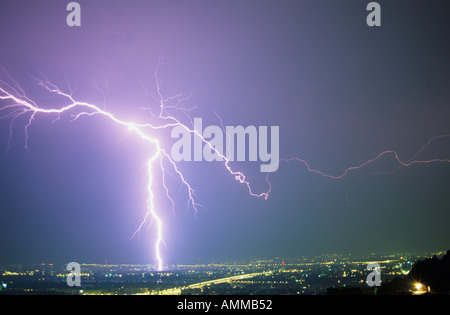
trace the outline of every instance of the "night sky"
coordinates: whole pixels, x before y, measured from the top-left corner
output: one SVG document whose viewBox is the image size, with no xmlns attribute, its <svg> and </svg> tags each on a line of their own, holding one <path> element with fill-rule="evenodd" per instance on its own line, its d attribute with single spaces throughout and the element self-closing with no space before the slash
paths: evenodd
<svg viewBox="0 0 450 315">
<path fill-rule="evenodd" d="M 125 120 L 146 122 L 151 115 L 145 108 L 158 109 L 155 71 L 161 81 L 161 92 L 167 97 L 181 93 L 192 96 L 182 105 L 195 110 L 177 114 L 185 122 L 200 116 L 206 125 L 220 125 L 214 110 L 227 126 L 280 126 L 280 158 L 298 157 L 327 174 L 338 175 L 351 166 L 361 164 L 386 150 L 394 150 L 406 161 L 433 137 L 450 133 L 450 4 L 449 0 L 417 1 L 378 1 L 381 7 L 381 27 L 369 27 L 366 23 L 368 1 L 276 0 L 77 1 L 81 6 L 81 27 L 69 27 L 66 23 L 68 1 L 1 0 L 0 5 L 0 78 L 3 86 L 17 82 L 28 97 L 44 108 L 61 107 L 61 99 L 48 94 L 36 81 L 44 77 L 79 100 L 94 103 Z M 167 176 L 175 206 L 174 212 L 160 183 L 161 173 L 155 172 L 155 189 L 159 212 L 164 220 L 164 247 L 162 251 L 165 263 L 189 263 L 265 257 L 292 257 L 325 253 L 356 253 L 434 250 L 450 250 L 450 163 L 430 163 L 401 168 L 390 154 L 369 165 L 351 172 L 342 179 L 330 179 L 308 171 L 303 163 L 282 161 L 277 172 L 269 174 L 272 189 L 268 199 L 251 197 L 245 186 L 237 182 L 219 162 L 179 162 L 179 167 L 196 192 L 201 207 L 197 213 L 187 205 L 187 191 L 175 177 Z M 125 129 L 102 117 L 84 117 L 73 121 L 69 114 L 62 117 L 38 115 L 28 130 L 28 150 L 24 148 L 27 115 L 15 120 L 9 142 L 11 119 L 0 119 L 0 264 L 41 262 L 132 263 L 154 264 L 155 224 L 146 224 L 139 234 L 131 238 L 145 215 L 147 194 L 145 162 L 154 149 Z M 258 193 L 268 189 L 264 173 L 259 172 L 259 162 L 233 162 L 232 166 L 245 173 Z M 417 159 L 450 159 L 450 136 L 432 142 Z M 158 135 L 169 149 L 172 142 L 169 131 Z"/>
</svg>

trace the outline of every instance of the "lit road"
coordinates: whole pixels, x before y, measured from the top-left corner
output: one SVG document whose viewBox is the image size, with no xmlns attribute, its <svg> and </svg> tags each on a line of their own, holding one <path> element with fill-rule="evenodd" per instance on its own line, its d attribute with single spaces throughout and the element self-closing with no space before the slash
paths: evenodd
<svg viewBox="0 0 450 315">
<path fill-rule="evenodd" d="M 183 290 L 190 289 L 198 289 L 203 287 L 206 286 L 223 283 L 230 282 L 237 280 L 239 280 L 251 278 L 257 276 L 266 274 L 266 272 L 258 272 L 256 273 L 244 274 L 228 277 L 211 280 L 197 283 L 186 286 L 185 287 L 168 289 L 160 291 L 159 292 L 158 294 L 165 295 L 181 294 L 182 289 Z"/>
<path fill-rule="evenodd" d="M 255 273 L 238 275 L 229 277 L 216 279 L 208 281 L 192 284 L 186 287 L 183 288 L 185 289 L 195 289 L 214 284 L 218 284 L 228 282 L 255 277 L 256 276 L 265 274 L 265 272 L 258 272 L 260 273 Z"/>
</svg>

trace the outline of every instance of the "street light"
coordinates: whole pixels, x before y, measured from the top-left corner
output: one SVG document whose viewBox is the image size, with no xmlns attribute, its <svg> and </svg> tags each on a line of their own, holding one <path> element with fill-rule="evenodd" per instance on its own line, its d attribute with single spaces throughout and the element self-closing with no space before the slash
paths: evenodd
<svg viewBox="0 0 450 315">
<path fill-rule="evenodd" d="M 427 293 L 429 290 L 425 285 L 419 282 L 415 282 L 413 285 L 413 286 L 415 290 L 411 290 L 412 294 L 415 295 L 421 295 Z"/>
</svg>

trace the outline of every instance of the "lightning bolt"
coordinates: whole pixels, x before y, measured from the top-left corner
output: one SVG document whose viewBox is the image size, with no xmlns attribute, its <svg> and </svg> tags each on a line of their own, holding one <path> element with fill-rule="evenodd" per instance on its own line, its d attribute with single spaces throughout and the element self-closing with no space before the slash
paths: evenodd
<svg viewBox="0 0 450 315">
<path fill-rule="evenodd" d="M 163 223 L 156 210 L 154 199 L 154 195 L 152 187 L 153 183 L 153 165 L 156 160 L 163 157 L 168 158 L 174 166 L 175 165 L 168 154 L 162 149 L 159 140 L 147 134 L 144 130 L 149 128 L 154 129 L 166 128 L 170 126 L 174 126 L 178 124 L 177 122 L 168 122 L 162 125 L 145 124 L 132 122 L 127 122 L 120 119 L 111 113 L 104 110 L 95 105 L 89 103 L 76 101 L 71 95 L 63 92 L 53 84 L 47 81 L 39 81 L 39 85 L 44 88 L 49 92 L 62 96 L 70 101 L 70 104 L 57 109 L 45 109 L 39 106 L 33 101 L 26 97 L 23 91 L 14 90 L 11 92 L 0 86 L 0 99 L 13 102 L 2 107 L 0 111 L 4 112 L 10 110 L 1 118 L 11 118 L 10 131 L 10 137 L 12 134 L 12 130 L 15 120 L 21 116 L 29 114 L 28 120 L 25 126 L 25 148 L 28 149 L 28 130 L 34 120 L 39 114 L 54 115 L 59 119 L 63 113 L 68 113 L 77 110 L 76 114 L 72 114 L 75 121 L 83 116 L 101 115 L 106 117 L 117 124 L 127 127 L 129 131 L 133 132 L 142 139 L 152 144 L 156 149 L 154 154 L 150 158 L 147 163 L 148 177 L 148 184 L 147 189 L 148 193 L 147 208 L 147 212 L 142 222 L 133 236 L 138 232 L 150 216 L 157 226 L 157 236 L 155 246 L 155 252 L 158 270 L 162 270 L 163 263 L 160 251 L 162 240 Z M 189 197 L 193 205 L 196 205 L 192 195 L 192 189 L 188 183 L 183 178 L 183 182 L 189 190 Z"/>
<path fill-rule="evenodd" d="M 74 120 L 97 115 L 105 117 L 115 124 L 126 128 L 140 138 L 149 143 L 155 148 L 155 152 L 148 160 L 146 164 L 148 181 L 147 186 L 147 210 L 143 219 L 131 238 L 136 235 L 149 220 L 156 225 L 155 257 L 157 262 L 157 269 L 162 271 L 164 266 L 161 252 L 161 248 L 164 244 L 163 237 L 164 224 L 159 214 L 159 210 L 155 202 L 154 186 L 154 167 L 158 167 L 162 174 L 162 185 L 174 211 L 174 201 L 170 196 L 170 191 L 166 184 L 166 173 L 177 176 L 186 189 L 188 195 L 187 206 L 193 208 L 195 214 L 201 206 L 196 200 L 195 192 L 173 159 L 163 148 L 159 139 L 152 131 L 178 126 L 182 127 L 192 134 L 198 137 L 216 154 L 222 159 L 224 166 L 228 173 L 247 188 L 249 195 L 254 197 L 267 199 L 272 189 L 269 179 L 269 173 L 265 176 L 269 189 L 260 193 L 254 192 L 244 173 L 232 169 L 229 159 L 206 140 L 201 133 L 183 123 L 178 119 L 168 113 L 167 109 L 180 111 L 190 118 L 188 112 L 194 108 L 180 107 L 192 94 L 185 96 L 180 94 L 165 99 L 161 90 L 161 80 L 157 77 L 157 70 L 155 75 L 157 95 L 156 99 L 159 105 L 158 114 L 153 113 L 150 108 L 151 117 L 159 123 L 146 123 L 125 121 L 105 109 L 105 101 L 101 107 L 90 103 L 79 101 L 74 98 L 69 84 L 70 93 L 66 93 L 52 83 L 44 76 L 45 80 L 37 79 L 38 85 L 51 94 L 60 96 L 67 100 L 69 104 L 59 108 L 44 108 L 31 100 L 14 80 L 14 86 L 0 80 L 0 99 L 7 103 L 0 107 L 0 119 L 10 119 L 9 137 L 7 150 L 9 150 L 15 122 L 19 117 L 28 116 L 24 129 L 25 133 L 25 149 L 28 149 L 29 129 L 35 119 L 40 115 L 56 115 L 55 121 L 61 118 L 62 114 L 70 114 Z M 385 150 L 373 158 L 363 163 L 349 167 L 339 174 L 334 175 L 312 168 L 307 161 L 296 157 L 279 160 L 286 162 L 296 161 L 305 165 L 307 171 L 332 179 L 340 179 L 346 176 L 352 171 L 362 168 L 388 155 L 392 155 L 401 167 L 408 167 L 416 164 L 437 163 L 450 163 L 450 159 L 440 159 L 420 160 L 415 158 L 421 153 L 434 141 L 450 136 L 450 133 L 432 138 L 409 159 L 405 161 L 401 160 L 398 153 L 393 150 Z M 223 130 L 224 128 L 222 120 L 216 111 L 217 105 L 213 112 L 218 118 Z M 171 101 L 175 101 L 175 105 L 166 105 Z M 104 95 L 106 100 L 106 95 L 104 91 L 100 90 Z"/>
<path fill-rule="evenodd" d="M 163 270 L 163 261 L 161 253 L 161 247 L 164 243 L 163 238 L 163 222 L 156 207 L 153 187 L 154 181 L 154 168 L 157 163 L 162 173 L 162 184 L 168 197 L 174 209 L 174 202 L 170 195 L 166 182 L 166 172 L 170 173 L 164 164 L 168 163 L 173 171 L 187 190 L 188 197 L 187 206 L 193 208 L 195 214 L 201 206 L 196 200 L 196 195 L 194 190 L 169 154 L 162 147 L 159 139 L 148 130 L 154 131 L 171 127 L 180 126 L 201 139 L 209 148 L 223 159 L 225 168 L 238 182 L 246 186 L 251 196 L 268 198 L 269 191 L 261 193 L 254 193 L 250 184 L 243 173 L 232 169 L 230 165 L 230 160 L 207 141 L 202 134 L 184 124 L 173 116 L 167 113 L 167 109 L 175 109 L 186 113 L 194 108 L 186 108 L 179 106 L 191 96 L 176 95 L 168 98 L 164 98 L 161 89 L 161 82 L 156 73 L 155 77 L 158 97 L 159 109 L 158 115 L 151 112 L 152 117 L 160 123 L 151 123 L 131 122 L 123 120 L 107 110 L 96 105 L 74 99 L 73 92 L 67 93 L 46 79 L 37 79 L 38 85 L 51 94 L 60 96 L 66 99 L 69 104 L 59 108 L 43 108 L 25 95 L 25 93 L 14 80 L 15 87 L 0 80 L 0 100 L 6 101 L 6 105 L 0 107 L 0 119 L 10 119 L 9 137 L 7 151 L 9 150 L 15 122 L 19 117 L 28 116 L 24 129 L 25 133 L 25 149 L 28 149 L 29 129 L 35 119 L 40 115 L 56 115 L 55 121 L 61 119 L 62 114 L 70 114 L 74 121 L 82 117 L 99 115 L 107 118 L 117 125 L 124 127 L 155 147 L 155 152 L 149 159 L 146 166 L 148 179 L 147 190 L 148 195 L 147 202 L 147 211 L 141 223 L 131 238 L 135 236 L 149 220 L 155 222 L 157 235 L 155 243 L 155 254 L 158 270 Z M 170 101 L 176 100 L 175 105 L 165 105 Z"/>
</svg>

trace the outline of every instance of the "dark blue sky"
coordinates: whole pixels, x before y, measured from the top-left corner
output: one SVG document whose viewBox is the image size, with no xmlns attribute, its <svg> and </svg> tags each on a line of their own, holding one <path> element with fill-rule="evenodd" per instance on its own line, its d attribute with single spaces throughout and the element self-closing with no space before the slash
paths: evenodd
<svg viewBox="0 0 450 315">
<path fill-rule="evenodd" d="M 81 27 L 67 27 L 67 1 L 31 1 L 3 0 L 0 4 L 0 63 L 10 75 L 3 71 L 0 78 L 4 82 L 17 81 L 29 97 L 44 107 L 61 107 L 60 100 L 45 93 L 34 78 L 45 76 L 68 93 L 68 81 L 77 100 L 99 104 L 123 119 L 145 121 L 149 113 L 139 108 L 157 106 L 154 74 L 158 64 L 163 96 L 194 92 L 185 106 L 198 106 L 190 115 L 203 118 L 206 124 L 219 124 L 213 112 L 215 107 L 226 125 L 280 126 L 280 158 L 304 158 L 313 168 L 338 176 L 349 166 L 361 164 L 388 149 L 395 150 L 406 161 L 432 137 L 450 133 L 450 4 L 448 0 L 423 1 L 381 1 L 381 27 L 367 27 L 367 1 L 270 1 L 266 0 L 174 1 L 81 1 Z M 330 179 L 307 171 L 303 163 L 282 163 L 278 171 L 270 175 L 272 190 L 268 200 L 255 198 L 217 163 L 181 162 L 179 166 L 196 191 L 203 208 L 194 216 L 192 208 L 186 209 L 186 190 L 175 180 L 169 180 L 176 203 L 174 214 L 161 186 L 155 186 L 165 224 L 163 257 L 167 264 L 255 257 L 286 257 L 323 253 L 352 253 L 449 249 L 448 223 L 450 219 L 449 179 L 450 164 L 442 163 L 409 166 L 387 174 L 399 166 L 391 156 L 386 157 L 339 180 Z M 56 117 L 38 116 L 29 129 L 28 151 L 24 149 L 26 117 L 16 119 L 9 149 L 0 159 L 0 262 L 98 262 L 125 263 L 154 263 L 154 225 L 146 226 L 136 238 L 130 239 L 145 214 L 147 172 L 142 168 L 152 151 L 150 146 L 104 118 L 90 117 L 72 121 L 69 116 L 53 122 Z M 450 136 L 433 142 L 418 159 L 450 158 Z M 258 192 L 267 189 L 265 178 L 252 163 L 233 163 L 236 168 L 245 172 Z M 4 118 L 0 123 L 0 150 L 7 151 L 10 121 Z"/>
</svg>

